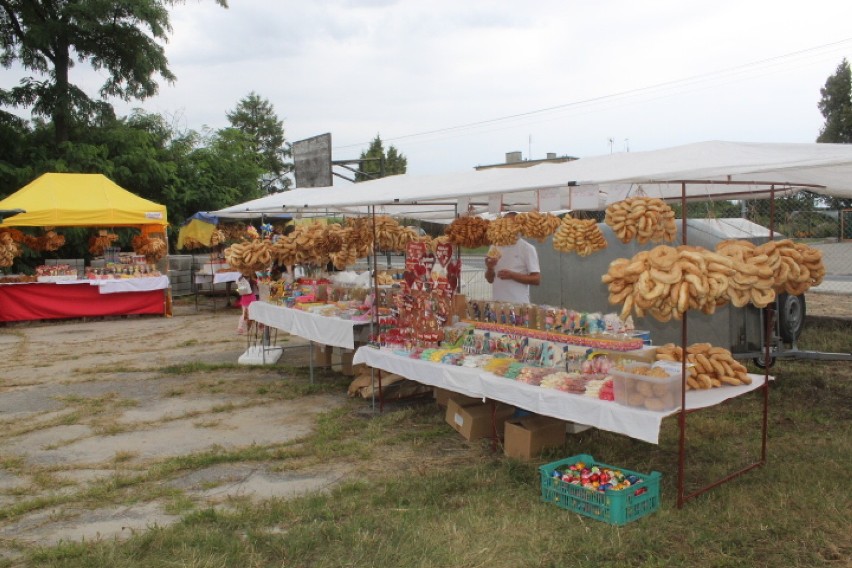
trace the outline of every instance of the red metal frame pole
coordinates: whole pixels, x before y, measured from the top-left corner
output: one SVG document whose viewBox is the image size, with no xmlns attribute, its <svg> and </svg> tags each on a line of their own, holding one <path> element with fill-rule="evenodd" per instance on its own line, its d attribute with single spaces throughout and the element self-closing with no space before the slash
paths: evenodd
<svg viewBox="0 0 852 568">
<path fill-rule="evenodd" d="M 686 349 L 688 337 L 687 318 L 688 313 L 684 312 L 681 323 L 681 337 L 682 359 L 681 371 L 682 375 L 681 409 L 678 417 L 679 431 L 678 454 L 677 506 L 679 509 L 683 507 L 685 486 L 685 454 L 686 424 L 686 392 L 687 356 Z M 681 183 L 682 228 L 682 244 L 687 245 L 687 218 L 686 183 Z"/>
</svg>

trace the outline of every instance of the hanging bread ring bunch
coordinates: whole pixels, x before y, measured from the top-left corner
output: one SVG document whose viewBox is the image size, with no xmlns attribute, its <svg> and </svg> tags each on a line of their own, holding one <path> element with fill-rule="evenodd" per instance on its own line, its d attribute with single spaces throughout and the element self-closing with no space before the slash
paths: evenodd
<svg viewBox="0 0 852 568">
<path fill-rule="evenodd" d="M 57 233 L 53 227 L 44 227 L 44 235 L 35 238 L 37 250 L 52 252 L 57 250 L 65 244 L 65 237 Z"/>
<path fill-rule="evenodd" d="M 350 246 L 354 248 L 358 258 L 366 257 L 371 254 L 373 245 L 373 235 L 372 222 L 369 217 L 352 217 L 346 219 L 346 226 L 352 229 L 349 239 Z"/>
<path fill-rule="evenodd" d="M 271 257 L 279 266 L 291 266 L 298 263 L 297 261 L 299 246 L 292 237 L 292 233 L 288 235 L 283 235 L 274 242 L 269 247 Z"/>
<path fill-rule="evenodd" d="M 432 237 L 427 234 L 421 235 L 416 227 L 412 226 L 402 227 L 402 231 L 400 239 L 400 247 L 399 252 L 405 253 L 408 249 L 408 245 L 411 243 L 418 243 L 416 242 L 424 243 L 428 250 L 432 250 L 433 244 Z"/>
<path fill-rule="evenodd" d="M 294 260 L 294 264 L 301 264 L 321 266 L 328 262 L 328 254 L 320 244 L 328 227 L 320 222 L 314 222 L 312 223 L 298 225 L 289 236 L 296 246 Z"/>
<path fill-rule="evenodd" d="M 716 247 L 718 252 L 733 259 L 736 273 L 733 277 L 729 293 L 732 304 L 738 307 L 742 307 L 750 302 L 756 306 L 762 308 L 775 301 L 777 294 L 784 292 L 794 295 L 799 295 L 822 282 L 825 272 L 821 251 L 800 243 L 786 239 L 779 241 L 770 241 L 760 245 L 741 240 L 729 240 L 718 243 Z"/>
<path fill-rule="evenodd" d="M 687 369 L 687 390 L 708 389 L 727 385 L 734 386 L 748 384 L 752 382 L 746 367 L 734 359 L 730 351 L 721 347 L 715 347 L 708 343 L 696 343 L 686 347 L 687 361 L 690 365 Z M 655 358 L 659 361 L 668 361 L 683 362 L 683 348 L 672 343 L 668 343 L 657 348 Z"/>
<path fill-rule="evenodd" d="M 446 235 L 443 235 L 430 240 L 429 244 L 429 250 L 434 253 L 436 252 L 439 245 L 447 243 L 450 244 L 455 244 L 450 237 Z"/>
<path fill-rule="evenodd" d="M 643 317 L 648 313 L 656 319 L 664 322 L 674 318 L 680 320 L 688 309 L 695 309 L 711 315 L 717 307 L 726 303 L 729 280 L 734 273 L 732 260 L 720 254 L 696 247 L 682 246 L 676 248 L 665 245 L 660 245 L 649 251 L 642 251 L 630 259 L 621 258 L 613 261 L 602 280 L 609 287 L 609 300 L 611 304 L 623 303 L 621 318 L 625 319 L 635 310 L 637 317 Z"/>
<path fill-rule="evenodd" d="M 100 229 L 98 234 L 90 238 L 88 250 L 94 256 L 102 256 L 106 248 L 112 246 L 114 242 L 118 240 L 118 234 L 110 233 L 106 230 Z"/>
<path fill-rule="evenodd" d="M 489 225 L 488 221 L 479 217 L 473 216 L 463 216 L 455 219 L 445 230 L 445 234 L 451 243 L 459 247 L 472 248 L 478 248 L 491 244 L 487 236 Z"/>
<path fill-rule="evenodd" d="M 819 250 L 802 243 L 796 243 L 787 240 L 778 242 L 776 250 L 781 257 L 781 263 L 786 264 L 789 272 L 784 279 L 783 267 L 780 274 L 776 276 L 776 283 L 780 292 L 780 282 L 783 278 L 783 291 L 791 295 L 801 295 L 811 287 L 820 285 L 824 278 L 826 271 L 823 259 L 823 253 Z M 770 244 L 766 243 L 763 247 Z"/>
<path fill-rule="evenodd" d="M 244 223 L 230 223 L 219 226 L 225 238 L 221 239 L 220 245 L 227 241 L 239 241 L 245 237 L 246 227 Z"/>
<path fill-rule="evenodd" d="M 561 220 L 556 216 L 550 213 L 541 213 L 537 211 L 526 212 L 518 213 L 514 219 L 519 228 L 520 235 L 542 242 L 549 236 L 554 234 L 560 226 Z"/>
<path fill-rule="evenodd" d="M 138 235 L 133 237 L 131 244 L 135 254 L 144 255 L 149 263 L 155 263 L 167 255 L 167 246 L 164 240 L 157 237 L 151 237 L 144 235 Z"/>
<path fill-rule="evenodd" d="M 429 250 L 434 250 L 436 244 L 431 236 L 427 234 L 420 235 L 413 229 L 409 227 L 408 230 L 414 235 L 410 242 L 421 242 L 425 244 Z"/>
<path fill-rule="evenodd" d="M 13 236 L 12 232 L 8 230 L 0 230 L 0 267 L 7 267 L 12 266 L 14 259 L 22 254 L 22 250 L 18 243 Z"/>
<path fill-rule="evenodd" d="M 339 252 L 343 247 L 343 237 L 341 233 L 342 227 L 339 223 L 333 223 L 326 226 L 324 230 L 319 236 L 317 240 L 317 247 L 321 249 L 326 255 L 336 252 Z"/>
<path fill-rule="evenodd" d="M 375 245 L 379 250 L 396 251 L 401 251 L 405 248 L 402 242 L 404 238 L 403 234 L 405 230 L 395 219 L 387 215 L 379 215 L 375 217 Z"/>
<path fill-rule="evenodd" d="M 265 239 L 252 239 L 233 244 L 226 248 L 224 252 L 225 259 L 230 266 L 240 272 L 245 276 L 253 276 L 255 272 L 262 271 L 268 268 L 272 262 L 271 243 Z"/>
<path fill-rule="evenodd" d="M 742 240 L 725 240 L 716 244 L 716 252 L 732 259 L 734 272 L 729 283 L 728 296 L 732 304 L 737 307 L 743 307 L 750 303 L 761 309 L 776 300 L 775 284 L 775 273 L 779 268 L 781 263 L 780 256 L 774 250 L 766 249 L 770 254 L 759 251 L 754 243 Z"/>
<path fill-rule="evenodd" d="M 351 242 L 354 229 L 350 227 L 343 227 L 336 231 L 342 241 L 342 245 L 340 250 L 329 254 L 330 259 L 336 269 L 341 270 L 356 263 L 359 257 L 355 244 Z"/>
<path fill-rule="evenodd" d="M 210 242 L 209 246 L 214 247 L 225 244 L 227 237 L 226 232 L 221 229 L 217 228 L 212 233 L 210 238 Z"/>
<path fill-rule="evenodd" d="M 616 235 L 623 243 L 628 243 L 635 238 L 641 245 L 649 242 L 674 242 L 677 232 L 674 211 L 661 199 L 644 196 L 636 196 L 612 204 L 607 207 L 605 217 L 605 223 L 612 228 Z"/>
<path fill-rule="evenodd" d="M 183 244 L 182 249 L 189 250 L 193 250 L 207 247 L 203 243 L 191 237 L 185 237 L 183 240 Z"/>
<path fill-rule="evenodd" d="M 519 237 L 519 228 L 514 217 L 508 216 L 492 220 L 489 224 L 487 230 L 487 238 L 493 245 L 500 246 L 507 246 L 515 244 Z"/>
<path fill-rule="evenodd" d="M 608 246 L 607 242 L 597 223 L 594 219 L 576 219 L 569 215 L 565 215 L 562 220 L 553 238 L 553 248 L 560 252 L 575 252 L 580 256 L 587 256 Z"/>
</svg>

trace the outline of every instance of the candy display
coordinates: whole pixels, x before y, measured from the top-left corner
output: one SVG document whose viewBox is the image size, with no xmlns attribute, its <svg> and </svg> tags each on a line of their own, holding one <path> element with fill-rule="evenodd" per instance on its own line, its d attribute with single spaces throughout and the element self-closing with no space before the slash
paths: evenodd
<svg viewBox="0 0 852 568">
<path fill-rule="evenodd" d="M 580 486 L 590 490 L 604 492 L 609 490 L 614 491 L 619 491 L 627 489 L 644 481 L 642 477 L 633 473 L 625 474 L 621 469 L 614 469 L 608 466 L 600 466 L 593 463 L 588 464 L 582 461 L 578 461 L 565 467 L 553 470 L 551 475 L 554 479 L 558 479 L 564 483 Z"/>
<path fill-rule="evenodd" d="M 637 520 L 658 510 L 660 506 L 660 486 L 661 474 L 657 472 L 645 474 L 598 462 L 591 455 L 582 454 L 540 466 L 539 471 L 542 500 L 567 510 L 618 526 Z"/>
<path fill-rule="evenodd" d="M 476 329 L 493 331 L 511 334 L 523 334 L 527 336 L 548 342 L 618 351 L 631 351 L 640 349 L 645 345 L 641 338 L 626 336 L 621 337 L 598 335 L 572 335 L 555 331 L 551 332 L 514 326 L 484 322 L 470 322 Z"/>
</svg>

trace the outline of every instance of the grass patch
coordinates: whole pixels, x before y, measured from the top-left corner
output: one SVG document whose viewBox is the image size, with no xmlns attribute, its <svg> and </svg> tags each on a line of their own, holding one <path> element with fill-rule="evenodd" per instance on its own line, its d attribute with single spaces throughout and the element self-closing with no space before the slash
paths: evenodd
<svg viewBox="0 0 852 568">
<path fill-rule="evenodd" d="M 46 509 L 64 503 L 93 507 L 109 503 L 159 499 L 183 521 L 167 527 L 153 527 L 121 543 L 110 540 L 66 544 L 24 552 L 27 565 L 52 567 L 219 566 L 492 566 L 619 566 L 830 567 L 847 565 L 852 552 L 848 516 L 852 499 L 842 484 L 852 464 L 852 365 L 847 362 L 778 360 L 770 390 L 768 463 L 676 509 L 678 431 L 676 418 L 664 419 L 659 446 L 594 429 L 569 437 L 564 447 L 528 464 L 490 453 L 490 443 L 465 443 L 443 421 L 443 415 L 431 404 L 399 407 L 381 414 L 367 412 L 368 402 L 357 400 L 320 416 L 315 431 L 304 439 L 275 446 L 252 446 L 231 451 L 221 448 L 151 464 L 144 472 L 123 472 L 78 495 L 18 502 L 1 517 L 10 520 L 24 510 Z M 656 513 L 619 529 L 539 501 L 538 465 L 580 453 L 592 454 L 597 460 L 641 472 L 662 471 L 662 508 Z M 219 464 L 255 462 L 280 471 L 322 467 L 346 472 L 346 482 L 329 490 L 292 499 L 271 499 L 259 503 L 235 498 L 226 509 L 199 508 L 185 494 L 163 486 L 165 481 Z M 693 490 L 759 458 L 762 400 L 757 393 L 690 415 L 687 430 L 687 485 Z M 265 397 L 287 398 L 340 390 L 349 380 L 317 374 L 312 386 L 305 375 L 272 377 L 264 370 L 243 381 L 251 392 L 266 388 Z M 850 326 L 808 325 L 799 348 L 848 352 Z M 214 381 L 203 388 L 228 388 L 228 384 Z M 21 467 L 20 461 L 10 460 L 9 468 Z"/>
<path fill-rule="evenodd" d="M 199 373 L 205 373 L 223 370 L 233 370 L 250 371 L 251 369 L 236 363 L 219 363 L 213 364 L 201 362 L 192 362 L 188 363 L 166 366 L 158 369 L 159 372 L 166 375 L 187 375 Z"/>
</svg>

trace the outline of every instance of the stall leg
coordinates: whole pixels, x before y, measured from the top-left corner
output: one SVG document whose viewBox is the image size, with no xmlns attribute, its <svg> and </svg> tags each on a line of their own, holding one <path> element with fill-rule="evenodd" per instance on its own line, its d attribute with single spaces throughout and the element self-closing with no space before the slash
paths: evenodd
<svg viewBox="0 0 852 568">
<path fill-rule="evenodd" d="M 309 357 L 309 370 L 310 384 L 313 384 L 314 374 L 314 366 L 313 362 L 314 356 L 314 351 L 315 345 L 313 341 L 309 341 L 309 350 L 310 348 Z"/>
</svg>

